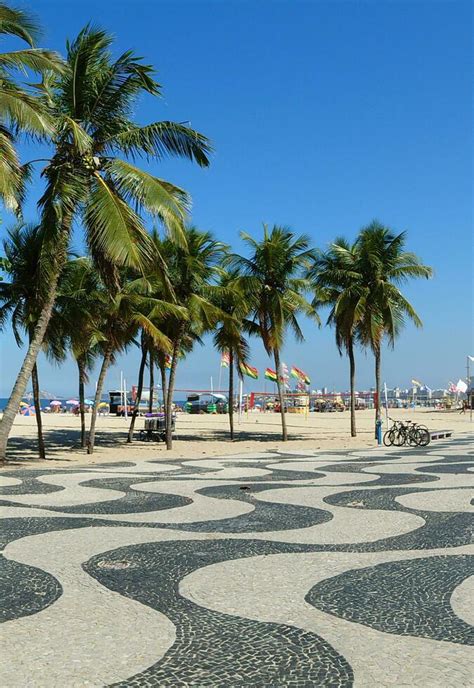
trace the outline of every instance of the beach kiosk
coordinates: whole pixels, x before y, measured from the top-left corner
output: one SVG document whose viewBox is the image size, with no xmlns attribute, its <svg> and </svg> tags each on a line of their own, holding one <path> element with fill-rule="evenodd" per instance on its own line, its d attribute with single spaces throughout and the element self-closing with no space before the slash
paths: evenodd
<svg viewBox="0 0 474 688">
<path fill-rule="evenodd" d="M 223 414 L 228 412 L 228 400 L 224 395 L 216 393 L 196 393 L 188 395 L 184 409 L 187 413 L 194 414 Z"/>
<path fill-rule="evenodd" d="M 128 397 L 125 399 L 126 396 L 122 390 L 112 390 L 108 392 L 109 396 L 109 402 L 110 414 L 114 414 L 118 416 L 123 415 L 125 406 L 124 401 L 125 400 L 127 407 L 127 412 L 130 413 L 132 408 L 131 401 Z"/>
</svg>

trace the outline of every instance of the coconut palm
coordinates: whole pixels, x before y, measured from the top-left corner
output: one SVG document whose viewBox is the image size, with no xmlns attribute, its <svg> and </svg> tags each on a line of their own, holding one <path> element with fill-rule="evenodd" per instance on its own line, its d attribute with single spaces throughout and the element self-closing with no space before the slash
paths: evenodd
<svg viewBox="0 0 474 688">
<path fill-rule="evenodd" d="M 36 323 L 47 295 L 46 291 L 40 277 L 40 259 L 44 237 L 44 233 L 39 226 L 18 224 L 9 230 L 3 244 L 5 259 L 6 280 L 0 283 L 0 325 L 4 325 L 7 318 L 11 318 L 12 329 L 18 346 L 22 346 L 24 333 L 31 342 Z M 38 372 L 36 361 L 31 374 L 33 396 L 38 433 L 38 446 L 39 458 L 46 458 L 42 426 Z"/>
<path fill-rule="evenodd" d="M 58 294 L 47 332 L 51 341 L 56 342 L 59 350 L 71 352 L 78 369 L 78 391 L 81 426 L 80 444 L 83 449 L 86 445 L 85 398 L 85 386 L 88 381 L 90 372 L 99 353 L 99 344 L 103 342 L 104 337 L 100 330 L 101 318 L 100 304 L 107 298 L 99 275 L 90 258 L 80 257 L 69 260 L 61 275 L 58 288 Z"/>
<path fill-rule="evenodd" d="M 227 366 L 229 375 L 228 392 L 228 406 L 230 434 L 230 439 L 234 440 L 234 420 L 233 415 L 234 407 L 233 403 L 234 397 L 234 367 L 236 366 L 240 377 L 240 363 L 246 363 L 249 356 L 249 346 L 243 333 L 247 332 L 256 333 L 252 322 L 247 319 L 250 308 L 245 292 L 236 283 L 239 274 L 234 271 L 226 271 L 221 274 L 218 286 L 215 290 L 214 302 L 226 316 L 219 321 L 214 334 L 214 345 L 221 354 L 228 356 Z"/>
<path fill-rule="evenodd" d="M 166 264 L 172 291 L 170 301 L 177 303 L 185 310 L 185 314 L 167 319 L 164 330 L 172 342 L 171 361 L 169 372 L 165 405 L 167 450 L 172 448 L 172 407 L 176 372 L 179 358 L 192 348 L 192 344 L 215 325 L 222 314 L 219 308 L 212 303 L 211 286 L 218 276 L 218 266 L 226 253 L 226 245 L 214 239 L 211 233 L 189 226 L 185 230 L 186 246 L 181 246 L 167 239 L 161 241 L 156 233 L 153 238 L 157 251 Z M 164 348 L 157 346 L 163 352 Z"/>
<path fill-rule="evenodd" d="M 380 395 L 381 391 L 381 351 L 383 340 L 387 338 L 389 345 L 393 347 L 396 339 L 408 319 L 417 327 L 421 327 L 422 323 L 414 308 L 402 294 L 400 286 L 413 278 L 430 278 L 433 273 L 432 268 L 423 264 L 416 254 L 404 250 L 406 239 L 406 231 L 396 235 L 391 229 L 375 221 L 361 229 L 356 242 L 356 248 L 358 255 L 358 270 L 361 275 L 365 290 L 363 306 L 363 315 L 358 326 L 359 337 L 362 343 L 372 349 L 375 359 L 376 421 L 380 421 L 381 413 Z"/>
<path fill-rule="evenodd" d="M 298 237 L 287 228 L 275 225 L 270 231 L 265 224 L 263 230 L 263 237 L 260 241 L 255 239 L 246 233 L 241 233 L 241 237 L 250 249 L 249 257 L 234 255 L 230 256 L 228 261 L 231 267 L 239 271 L 241 275 L 235 282 L 237 287 L 241 288 L 245 294 L 250 307 L 251 318 L 257 325 L 267 354 L 273 356 L 277 373 L 277 385 L 281 412 L 282 438 L 285 442 L 288 437 L 286 424 L 284 399 L 281 381 L 281 368 L 280 353 L 284 343 L 287 330 L 291 329 L 298 340 L 305 339 L 296 316 L 302 314 L 319 322 L 316 310 L 307 300 L 305 295 L 310 289 L 311 283 L 304 275 L 316 257 L 314 250 L 309 248 L 309 238 L 303 235 Z"/>
<path fill-rule="evenodd" d="M 94 448 L 96 423 L 98 406 L 101 400 L 105 377 L 111 363 L 113 363 L 117 354 L 126 350 L 134 343 L 138 333 L 143 330 L 151 339 L 156 347 L 170 351 L 172 344 L 168 337 L 155 325 L 155 321 L 165 318 L 186 318 L 186 311 L 181 307 L 162 300 L 142 295 L 141 290 L 141 280 L 128 279 L 128 275 L 123 272 L 114 279 L 120 286 L 113 295 L 107 291 L 102 298 L 98 310 L 100 314 L 98 326 L 102 335 L 103 344 L 98 344 L 101 350 L 102 361 L 98 379 L 87 444 L 87 452 L 92 455 Z"/>
<path fill-rule="evenodd" d="M 28 48 L 0 53 L 0 195 L 6 207 L 14 211 L 18 210 L 22 195 L 24 178 L 27 167 L 21 165 L 15 146 L 15 134 L 19 131 L 41 136 L 49 136 L 53 134 L 53 121 L 48 111 L 48 107 L 35 95 L 31 88 L 18 82 L 18 76 L 33 71 L 41 74 L 52 70 L 57 71 L 62 69 L 62 61 L 56 53 L 34 47 L 39 31 L 37 23 L 31 14 L 0 2 L 0 37 L 19 38 Z"/>
<path fill-rule="evenodd" d="M 127 440 L 128 444 L 133 441 L 133 435 L 136 419 L 138 414 L 143 391 L 143 385 L 145 369 L 150 346 L 148 338 L 145 331 L 142 330 L 140 340 L 141 353 L 137 384 L 137 394 L 134 402 L 134 406 L 131 418 Z M 150 388 L 151 409 L 153 404 L 152 393 L 152 389 Z"/>
<path fill-rule="evenodd" d="M 43 173 L 47 187 L 39 203 L 46 235 L 45 251 L 54 259 L 42 276 L 48 283 L 49 297 L 38 320 L 31 343 L 16 381 L 0 425 L 0 458 L 4 458 L 7 440 L 16 412 L 43 339 L 56 297 L 58 278 L 65 263 L 73 219 L 81 218 L 90 253 L 112 291 L 120 286 L 115 282 L 113 265 L 145 269 L 151 245 L 139 213 L 147 212 L 161 220 L 175 241 L 184 242 L 182 227 L 189 201 L 188 195 L 181 189 L 144 171 L 130 161 L 138 157 L 161 159 L 168 155 L 185 157 L 203 166 L 208 165 L 209 142 L 204 136 L 186 126 L 167 121 L 140 126 L 134 122 L 133 115 L 137 100 L 143 93 L 158 97 L 161 91 L 152 69 L 129 51 L 113 60 L 110 50 L 112 39 L 106 32 L 87 26 L 73 42 L 67 44 L 67 66 L 63 75 L 48 75 L 41 84 L 42 102 L 49 107 L 55 118 L 54 152 Z"/>
<path fill-rule="evenodd" d="M 362 283 L 362 277 L 359 271 L 357 245 L 348 243 L 344 238 L 338 238 L 330 246 L 328 250 L 319 254 L 308 275 L 311 280 L 315 290 L 314 306 L 330 306 L 327 324 L 335 328 L 336 344 L 340 355 L 344 349 L 349 357 L 350 371 L 350 400 L 351 436 L 356 437 L 355 398 L 355 367 L 354 345 L 356 338 L 357 326 L 363 316 L 366 296 Z"/>
</svg>

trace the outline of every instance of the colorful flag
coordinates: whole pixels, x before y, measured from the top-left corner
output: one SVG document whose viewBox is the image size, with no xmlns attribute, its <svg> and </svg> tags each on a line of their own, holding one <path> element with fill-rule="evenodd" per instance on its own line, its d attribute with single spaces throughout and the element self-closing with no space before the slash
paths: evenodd
<svg viewBox="0 0 474 688">
<path fill-rule="evenodd" d="M 412 379 L 411 382 L 413 386 L 420 387 L 422 386 L 422 383 L 415 379 Z"/>
<path fill-rule="evenodd" d="M 295 366 L 292 366 L 291 373 L 292 376 L 298 379 L 304 383 L 304 384 L 309 385 L 310 383 L 310 379 L 306 373 L 300 369 Z"/>
<path fill-rule="evenodd" d="M 165 369 L 169 370 L 170 368 L 171 370 L 172 362 L 172 356 L 168 354 L 166 354 L 165 357 Z"/>
<path fill-rule="evenodd" d="M 468 387 L 466 383 L 461 379 L 460 378 L 456 386 L 456 391 L 461 393 L 465 393 L 467 391 Z"/>
<path fill-rule="evenodd" d="M 450 382 L 449 384 L 448 391 L 451 393 L 456 393 L 457 391 L 456 385 L 454 383 Z"/>
<path fill-rule="evenodd" d="M 468 358 L 472 361 L 474 362 L 474 356 L 472 356 L 468 355 Z"/>
<path fill-rule="evenodd" d="M 277 382 L 277 376 L 276 371 L 270 368 L 266 368 L 264 377 L 269 380 L 273 382 Z"/>
<path fill-rule="evenodd" d="M 228 368 L 230 363 L 230 358 L 229 351 L 224 351 L 221 356 L 221 360 L 220 365 L 222 367 Z"/>
<path fill-rule="evenodd" d="M 254 379 L 257 379 L 259 375 L 258 372 L 257 368 L 256 368 L 244 363 L 240 363 L 239 366 L 240 370 L 243 376 L 244 375 L 250 377 Z"/>
</svg>

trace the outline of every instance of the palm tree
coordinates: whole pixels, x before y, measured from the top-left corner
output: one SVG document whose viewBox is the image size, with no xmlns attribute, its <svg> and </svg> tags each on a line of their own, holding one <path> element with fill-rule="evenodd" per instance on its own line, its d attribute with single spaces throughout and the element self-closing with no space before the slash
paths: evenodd
<svg viewBox="0 0 474 688">
<path fill-rule="evenodd" d="M 219 352 L 228 355 L 229 382 L 228 387 L 230 439 L 234 439 L 233 405 L 234 395 L 234 370 L 235 364 L 241 377 L 240 364 L 247 361 L 249 354 L 249 347 L 244 335 L 244 331 L 250 332 L 254 331 L 253 324 L 247 318 L 250 309 L 246 295 L 236 284 L 238 272 L 222 272 L 219 283 L 215 291 L 214 302 L 226 316 L 220 320 L 214 334 L 214 345 Z"/>
<path fill-rule="evenodd" d="M 141 287 L 141 280 L 127 279 L 127 274 L 123 273 L 116 276 L 116 282 L 122 281 L 120 286 L 113 295 L 105 291 L 98 309 L 100 313 L 100 321 L 99 325 L 102 335 L 103 343 L 98 345 L 101 349 L 102 359 L 94 401 L 87 445 L 87 452 L 92 455 L 94 448 L 97 413 L 102 394 L 106 374 L 117 353 L 124 351 L 133 343 L 140 330 L 145 332 L 151 339 L 155 345 L 170 352 L 172 344 L 169 339 L 156 326 L 154 322 L 165 317 L 178 318 L 185 316 L 185 310 L 179 306 L 154 298 L 142 295 L 140 291 Z"/>
<path fill-rule="evenodd" d="M 67 44 L 67 65 L 64 74 L 44 77 L 41 87 L 42 101 L 54 115 L 55 127 L 53 155 L 43 172 L 47 187 L 40 201 L 46 240 L 44 251 L 54 258 L 42 276 L 48 282 L 49 298 L 45 303 L 0 425 L 0 459 L 4 459 L 7 440 L 16 412 L 45 334 L 56 296 L 59 276 L 65 263 L 73 219 L 80 218 L 84 227 L 86 240 L 91 256 L 112 290 L 119 286 L 114 281 L 114 265 L 144 270 L 151 246 L 150 240 L 138 213 L 145 211 L 161 220 L 172 237 L 179 243 L 184 243 L 183 224 L 190 198 L 183 190 L 142 170 L 128 160 L 140 157 L 163 159 L 166 155 L 185 157 L 203 166 L 208 166 L 209 142 L 204 136 L 186 126 L 168 121 L 139 126 L 132 119 L 137 100 L 143 93 L 160 96 L 160 87 L 154 78 L 154 72 L 129 50 L 114 60 L 110 51 L 112 38 L 103 31 L 86 26 L 73 42 Z"/>
<path fill-rule="evenodd" d="M 166 430 L 166 439 L 167 449 L 172 449 L 172 409 L 176 372 L 179 358 L 192 348 L 193 342 L 199 339 L 202 334 L 215 326 L 221 314 L 221 310 L 212 303 L 211 286 L 218 275 L 218 265 L 222 260 L 226 251 L 226 245 L 214 239 L 211 233 L 189 226 L 185 231 L 186 246 L 181 246 L 167 239 L 162 242 L 156 234 L 153 239 L 158 252 L 166 264 L 172 291 L 170 298 L 171 302 L 177 303 L 185 310 L 180 316 L 168 318 L 164 329 L 172 343 L 171 362 L 167 384 L 167 392 L 165 404 Z"/>
<path fill-rule="evenodd" d="M 26 75 L 31 70 L 38 73 L 62 70 L 62 62 L 58 55 L 54 52 L 34 47 L 39 31 L 35 20 L 29 13 L 0 2 L 0 38 L 4 36 L 18 38 L 29 46 L 25 49 L 0 53 L 0 196 L 6 207 L 14 211 L 18 211 L 23 192 L 23 184 L 27 167 L 21 165 L 15 146 L 15 135 L 18 130 L 38 136 L 51 136 L 53 132 L 53 121 L 44 103 L 27 86 L 18 84 L 18 73 Z"/>
<path fill-rule="evenodd" d="M 355 367 L 354 344 L 356 338 L 357 326 L 363 316 L 365 300 L 365 292 L 363 288 L 361 275 L 359 271 L 357 245 L 348 243 L 344 238 L 337 238 L 327 251 L 319 254 L 308 275 L 311 280 L 315 290 L 314 306 L 330 306 L 330 311 L 327 321 L 328 325 L 334 326 L 338 350 L 341 355 L 343 350 L 347 351 L 350 367 L 350 396 L 351 436 L 356 437 L 355 398 Z"/>
<path fill-rule="evenodd" d="M 75 359 L 78 370 L 78 384 L 79 410 L 81 422 L 80 446 L 86 448 L 85 397 L 85 386 L 89 380 L 88 376 L 99 353 L 99 344 L 103 342 L 104 337 L 100 330 L 100 310 L 97 305 L 104 301 L 105 294 L 99 275 L 90 258 L 80 257 L 69 260 L 61 275 L 58 288 L 58 294 L 55 304 L 53 314 L 48 327 L 49 338 L 57 343 L 58 350 L 70 351 Z"/>
<path fill-rule="evenodd" d="M 433 273 L 432 268 L 423 264 L 416 254 L 404 250 L 406 239 L 406 231 L 396 235 L 391 229 L 376 221 L 361 229 L 356 242 L 356 248 L 358 255 L 358 267 L 365 289 L 363 316 L 358 326 L 359 337 L 362 343 L 372 349 L 375 359 L 376 415 L 376 422 L 381 420 L 381 349 L 385 335 L 392 348 L 407 319 L 412 321 L 416 327 L 421 327 L 422 323 L 414 308 L 401 293 L 400 286 L 413 278 L 430 278 Z"/>
<path fill-rule="evenodd" d="M 40 259 L 44 238 L 44 233 L 41 228 L 33 225 L 27 225 L 17 224 L 9 231 L 3 245 L 5 256 L 5 268 L 7 280 L 0 282 L 0 325 L 2 326 L 10 316 L 13 331 L 18 347 L 23 345 L 23 332 L 31 342 L 36 322 L 47 294 L 40 277 Z M 38 434 L 38 448 L 39 458 L 46 458 L 42 426 L 38 369 L 35 361 L 31 374 L 33 396 Z"/>
<path fill-rule="evenodd" d="M 261 338 L 268 355 L 273 355 L 277 374 L 277 384 L 281 413 L 283 442 L 288 439 L 283 392 L 281 384 L 281 366 L 280 355 L 288 327 L 292 330 L 296 338 L 302 342 L 304 337 L 296 316 L 301 313 L 319 322 L 316 310 L 305 298 L 305 293 L 310 290 L 310 282 L 304 275 L 316 257 L 314 250 L 309 248 L 309 238 L 305 236 L 296 237 L 288 228 L 274 225 L 270 232 L 264 224 L 262 241 L 258 241 L 246 233 L 241 233 L 241 237 L 251 250 L 249 258 L 236 255 L 229 256 L 229 265 L 241 273 L 234 283 L 245 293 L 248 300 L 252 319 L 258 326 Z"/>
<path fill-rule="evenodd" d="M 143 389 L 144 374 L 149 350 L 149 339 L 146 334 L 142 329 L 140 341 L 141 355 L 138 375 L 137 388 L 137 393 L 131 418 L 127 440 L 128 444 L 133 441 L 133 435 L 136 419 L 138 415 Z M 152 395 L 152 390 L 150 386 L 150 391 L 151 409 L 153 404 Z"/>
</svg>

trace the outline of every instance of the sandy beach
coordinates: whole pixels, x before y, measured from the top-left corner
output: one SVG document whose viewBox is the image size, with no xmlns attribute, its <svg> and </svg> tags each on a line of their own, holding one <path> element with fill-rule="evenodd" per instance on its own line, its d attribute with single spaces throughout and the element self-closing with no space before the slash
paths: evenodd
<svg viewBox="0 0 474 688">
<path fill-rule="evenodd" d="M 93 455 L 89 456 L 79 448 L 79 418 L 71 415 L 53 414 L 43 416 L 45 438 L 49 460 L 46 464 L 97 463 L 156 458 L 165 460 L 186 458 L 193 459 L 259 451 L 301 450 L 306 451 L 356 449 L 374 447 L 374 413 L 371 409 L 357 412 L 358 436 L 351 439 L 349 429 L 349 413 L 310 413 L 306 419 L 303 415 L 288 415 L 287 419 L 290 438 L 286 444 L 280 441 L 280 416 L 276 414 L 249 413 L 243 415 L 240 423 L 236 420 L 236 440 L 232 443 L 228 438 L 228 417 L 224 415 L 178 415 L 173 450 L 168 452 L 162 443 L 135 441 L 131 444 L 126 443 L 129 420 L 112 416 L 102 416 L 98 418 L 96 448 Z M 390 416 L 397 419 L 408 419 L 424 424 L 431 430 L 450 428 L 456 436 L 474 430 L 474 422 L 469 421 L 469 413 L 461 414 L 457 411 L 436 411 L 432 409 L 402 410 L 390 409 Z M 9 461 L 16 464 L 43 464 L 36 457 L 36 421 L 34 417 L 17 416 L 9 444 Z M 143 418 L 138 418 L 136 425 L 137 430 L 143 427 Z M 388 427 L 384 421 L 384 430 Z"/>
</svg>

